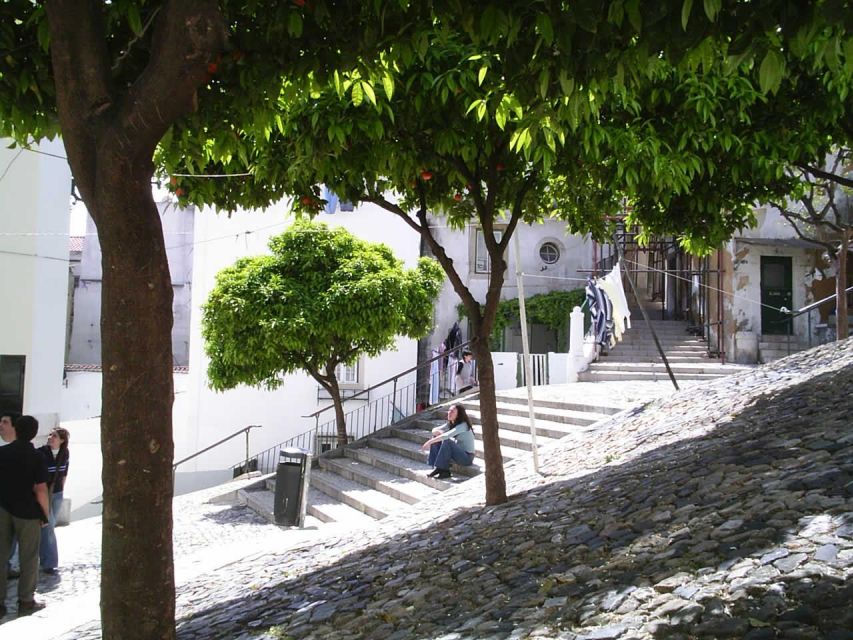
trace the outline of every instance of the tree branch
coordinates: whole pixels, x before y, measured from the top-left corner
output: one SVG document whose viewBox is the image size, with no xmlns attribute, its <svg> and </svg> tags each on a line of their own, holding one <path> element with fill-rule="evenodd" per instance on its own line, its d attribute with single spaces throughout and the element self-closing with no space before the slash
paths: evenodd
<svg viewBox="0 0 853 640">
<path fill-rule="evenodd" d="M 109 70 L 104 21 L 100 3 L 75 0 L 51 0 L 45 4 L 51 42 L 50 46 L 52 67 L 57 96 L 57 109 L 63 136 L 66 140 L 66 153 L 77 185 L 84 200 L 91 202 L 94 193 L 97 162 L 96 145 L 96 133 L 103 115 L 114 105 Z"/>
<path fill-rule="evenodd" d="M 802 170 L 813 174 L 824 179 L 844 186 L 853 188 L 853 179 L 825 171 L 812 165 L 796 165 Z"/>
<path fill-rule="evenodd" d="M 196 109 L 197 91 L 208 79 L 208 65 L 225 49 L 227 34 L 223 16 L 216 0 L 168 0 L 157 18 L 153 35 L 152 57 L 145 69 L 120 101 L 114 134 L 125 146 L 134 160 L 149 162 L 156 146 L 173 122 Z"/>
</svg>

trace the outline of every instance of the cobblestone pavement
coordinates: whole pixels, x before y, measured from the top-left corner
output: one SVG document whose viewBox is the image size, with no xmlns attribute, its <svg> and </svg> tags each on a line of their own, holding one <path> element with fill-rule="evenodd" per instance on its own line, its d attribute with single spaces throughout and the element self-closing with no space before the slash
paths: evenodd
<svg viewBox="0 0 853 640">
<path fill-rule="evenodd" d="M 541 473 L 534 473 L 529 460 L 512 462 L 505 467 L 510 500 L 504 505 L 485 507 L 483 476 L 452 488 L 436 498 L 358 532 L 326 532 L 279 552 L 269 543 L 251 556 L 186 578 L 178 592 L 179 638 L 383 638 L 387 639 L 558 638 L 567 640 L 727 638 L 853 639 L 853 344 L 850 340 L 792 356 L 754 371 L 689 388 L 618 415 L 585 438 L 551 444 L 540 453 Z M 97 623 L 86 623 L 62 635 L 62 639 L 99 637 Z M 245 551 L 252 542 L 236 539 Z"/>
</svg>

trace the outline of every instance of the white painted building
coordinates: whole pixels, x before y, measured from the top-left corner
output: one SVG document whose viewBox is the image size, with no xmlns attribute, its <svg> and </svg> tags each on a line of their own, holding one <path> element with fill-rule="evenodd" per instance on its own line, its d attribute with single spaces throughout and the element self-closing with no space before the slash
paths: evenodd
<svg viewBox="0 0 853 640">
<path fill-rule="evenodd" d="M 45 433 L 56 424 L 59 416 L 64 363 L 69 259 L 68 231 L 71 185 L 71 176 L 61 141 L 43 141 L 31 150 L 6 148 L 10 141 L 4 140 L 0 147 L 0 296 L 4 304 L 4 311 L 0 317 L 0 402 L 6 410 L 16 410 L 36 416 L 40 422 L 40 432 Z"/>
<path fill-rule="evenodd" d="M 516 230 L 521 258 L 521 271 L 524 275 L 523 285 L 525 297 L 556 291 L 564 291 L 585 287 L 586 274 L 581 271 L 593 268 L 592 245 L 586 237 L 567 233 L 566 223 L 555 220 L 546 220 L 536 225 L 519 224 Z M 463 281 L 477 300 L 484 302 L 488 283 L 489 262 L 482 238 L 482 230 L 475 225 L 471 225 L 464 231 L 452 231 L 439 220 L 435 225 L 434 232 L 438 240 L 446 249 Z M 436 306 L 436 325 L 430 347 L 436 350 L 447 335 L 453 323 L 459 320 L 457 307 L 461 300 L 447 281 Z M 518 299 L 516 245 L 513 237 L 506 256 L 508 266 L 501 295 L 502 299 Z M 539 327 L 533 325 L 530 337 L 532 352 L 543 353 L 556 350 L 556 339 Z M 522 352 L 520 326 L 507 327 L 503 341 L 503 348 L 510 352 Z M 469 338 L 466 321 L 460 321 L 464 341 Z M 498 223 L 495 227 L 498 234 L 504 226 Z"/>
<path fill-rule="evenodd" d="M 301 372 L 287 376 L 282 387 L 274 391 L 243 387 L 220 393 L 209 389 L 206 376 L 207 360 L 201 335 L 201 307 L 214 286 L 217 273 L 240 257 L 268 253 L 267 244 L 269 238 L 284 231 L 293 221 L 287 214 L 288 204 L 281 202 L 263 211 L 240 211 L 229 215 L 206 208 L 196 214 L 193 256 L 193 284 L 189 375 L 187 389 L 187 426 L 175 430 L 176 460 L 189 455 L 249 425 L 256 424 L 263 426 L 250 432 L 250 449 L 253 454 L 314 428 L 316 419 L 304 417 L 330 404 L 331 400 L 311 377 Z M 317 220 L 333 226 L 345 226 L 351 233 L 371 242 L 383 242 L 391 247 L 407 268 L 413 268 L 418 260 L 420 240 L 417 234 L 397 218 L 373 205 L 363 205 L 357 211 L 318 215 Z M 367 388 L 415 365 L 417 358 L 417 341 L 401 337 L 397 343 L 397 350 L 360 361 L 347 386 L 351 391 Z M 185 471 L 222 468 L 239 462 L 245 455 L 245 439 L 241 436 L 179 468 Z M 365 401 L 356 399 L 346 403 L 346 411 L 365 405 Z M 414 375 L 410 374 L 399 381 L 400 388 L 414 383 Z M 320 422 L 333 419 L 333 411 L 327 411 Z"/>
<path fill-rule="evenodd" d="M 102 256 L 94 221 L 86 215 L 86 231 L 84 236 L 81 260 L 74 275 L 72 296 L 73 300 L 72 325 L 69 332 L 68 362 L 75 365 L 99 365 L 101 361 L 101 341 L 100 320 L 102 285 Z M 164 235 L 173 289 L 173 322 L 172 339 L 173 361 L 176 366 L 187 366 L 189 358 L 192 268 L 193 256 L 193 228 L 195 208 L 181 209 L 167 198 L 157 204 Z"/>
</svg>

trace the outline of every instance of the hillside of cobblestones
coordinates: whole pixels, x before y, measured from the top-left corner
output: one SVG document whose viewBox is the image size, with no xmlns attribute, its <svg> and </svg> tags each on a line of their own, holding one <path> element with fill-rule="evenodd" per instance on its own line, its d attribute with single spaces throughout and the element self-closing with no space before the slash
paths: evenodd
<svg viewBox="0 0 853 640">
<path fill-rule="evenodd" d="M 485 638 L 638 639 L 739 638 L 758 640 L 781 638 L 843 640 L 853 635 L 853 339 L 798 354 L 746 373 L 693 387 L 618 415 L 584 438 L 559 442 L 540 452 L 540 473 L 534 473 L 529 460 L 507 464 L 508 504 L 485 507 L 482 477 L 463 483 L 414 511 L 393 515 L 372 529 L 328 536 L 292 549 L 236 562 L 181 588 L 179 595 L 179 638 L 382 638 L 388 640 Z"/>
</svg>

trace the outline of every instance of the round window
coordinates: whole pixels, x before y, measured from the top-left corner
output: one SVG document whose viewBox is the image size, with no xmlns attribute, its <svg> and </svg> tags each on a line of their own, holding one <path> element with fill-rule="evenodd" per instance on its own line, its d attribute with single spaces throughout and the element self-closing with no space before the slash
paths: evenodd
<svg viewBox="0 0 853 640">
<path fill-rule="evenodd" d="M 546 264 L 555 264 L 560 259 L 560 251 L 557 245 L 552 242 L 544 242 L 539 249 L 539 254 L 542 261 Z"/>
</svg>

